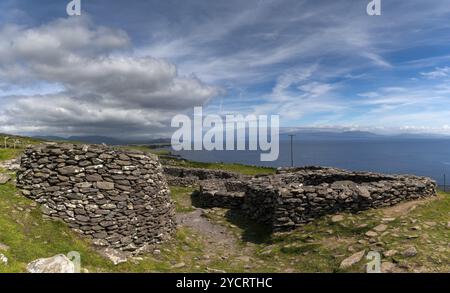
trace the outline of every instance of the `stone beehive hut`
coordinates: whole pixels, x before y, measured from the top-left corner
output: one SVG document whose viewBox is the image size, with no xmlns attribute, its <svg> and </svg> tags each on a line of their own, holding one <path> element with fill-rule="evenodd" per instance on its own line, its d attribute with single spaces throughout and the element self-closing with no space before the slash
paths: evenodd
<svg viewBox="0 0 450 293">
<path fill-rule="evenodd" d="M 41 204 L 42 210 L 49 217 L 62 220 L 78 232 L 90 238 L 96 239 L 97 243 L 124 250 L 134 250 L 146 244 L 159 242 L 169 238 L 176 228 L 174 217 L 174 205 L 170 198 L 170 193 L 159 162 L 156 156 L 145 154 L 141 152 L 119 150 L 97 145 L 51 144 L 46 144 L 27 149 L 21 159 L 21 167 L 17 177 L 18 186 L 22 189 L 23 194 Z"/>
</svg>

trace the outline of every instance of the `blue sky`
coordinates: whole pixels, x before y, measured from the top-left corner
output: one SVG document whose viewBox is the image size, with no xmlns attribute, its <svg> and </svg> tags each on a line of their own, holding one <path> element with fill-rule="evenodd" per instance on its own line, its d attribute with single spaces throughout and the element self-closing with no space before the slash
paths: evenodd
<svg viewBox="0 0 450 293">
<path fill-rule="evenodd" d="M 221 1 L 144 1 L 82 0 L 83 17 L 68 17 L 65 12 L 66 1 L 19 1 L 5 0 L 0 3 L 0 131 L 18 133 L 68 135 L 94 134 L 137 137 L 160 136 L 170 133 L 170 118 L 177 113 L 191 113 L 194 106 L 203 105 L 208 113 L 278 114 L 283 127 L 309 127 L 366 130 L 383 133 L 411 132 L 450 133 L 450 7 L 447 0 L 417 1 L 382 0 L 382 16 L 367 16 L 366 9 L 369 0 L 291 1 L 277 0 Z"/>
</svg>

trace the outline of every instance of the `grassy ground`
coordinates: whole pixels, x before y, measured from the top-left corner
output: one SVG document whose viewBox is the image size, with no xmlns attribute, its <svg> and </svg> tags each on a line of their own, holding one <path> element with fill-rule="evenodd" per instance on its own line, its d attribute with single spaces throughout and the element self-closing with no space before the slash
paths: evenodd
<svg viewBox="0 0 450 293">
<path fill-rule="evenodd" d="M 0 161 L 9 160 L 14 158 L 18 156 L 22 151 L 22 149 L 0 149 Z"/>
<path fill-rule="evenodd" d="M 16 157 L 22 153 L 24 148 L 29 145 L 37 144 L 42 142 L 42 140 L 26 137 L 17 136 L 2 134 L 0 132 L 0 161 L 8 160 L 12 159 Z M 5 149 L 4 140 L 5 137 L 9 138 L 6 140 L 8 148 Z M 16 142 L 16 148 L 14 148 L 14 142 Z"/>
<path fill-rule="evenodd" d="M 145 146 L 121 146 L 120 148 L 124 149 L 135 150 L 143 152 L 146 152 L 158 155 L 158 156 L 163 155 L 169 155 L 170 153 L 170 151 L 169 150 L 161 149 L 156 149 Z"/>
<path fill-rule="evenodd" d="M 273 168 L 254 166 L 250 166 L 246 165 L 229 163 L 210 163 L 190 161 L 180 159 L 172 158 L 169 159 L 163 158 L 161 160 L 162 164 L 172 165 L 193 168 L 214 169 L 234 172 L 239 173 L 246 175 L 273 174 L 277 171 Z M 165 149 L 152 149 L 148 147 L 144 146 L 126 146 L 122 148 L 128 149 L 132 149 L 155 154 L 159 156 L 166 156 L 170 154 L 170 151 Z"/>
<path fill-rule="evenodd" d="M 196 265 L 192 263 L 196 255 L 201 254 L 198 239 L 188 228 L 180 228 L 174 238 L 174 239 L 160 247 L 158 255 L 149 255 L 133 259 L 128 262 L 115 266 L 92 248 L 88 241 L 80 237 L 68 228 L 64 223 L 43 218 L 39 208 L 34 202 L 19 195 L 11 182 L 0 186 L 0 252 L 8 258 L 8 265 L 0 264 L 0 272 L 25 272 L 26 264 L 38 258 L 53 256 L 60 253 L 65 254 L 71 251 L 78 251 L 81 256 L 82 267 L 90 272 L 158 272 L 177 271 L 172 266 L 183 261 L 192 268 Z"/>
<path fill-rule="evenodd" d="M 42 140 L 33 138 L 20 136 L 5 134 L 0 133 L 0 145 L 3 149 L 5 140 L 4 141 L 5 136 L 7 138 L 6 142 L 8 146 L 8 147 L 12 148 L 14 145 L 14 141 L 16 141 L 16 147 L 24 147 L 31 144 L 35 144 L 41 142 L 42 142 Z"/>
<path fill-rule="evenodd" d="M 358 251 L 378 251 L 382 256 L 382 262 L 392 263 L 397 272 L 450 272 L 450 266 L 450 229 L 449 225 L 450 213 L 450 194 L 440 193 L 436 199 L 403 203 L 397 206 L 383 209 L 363 211 L 357 214 L 342 214 L 342 220 L 338 222 L 332 221 L 332 216 L 325 216 L 292 232 L 271 234 L 267 227 L 249 221 L 237 211 L 215 208 L 204 211 L 204 215 L 209 221 L 227 229 L 232 237 L 236 240 L 234 245 L 214 241 L 214 249 L 228 253 L 217 256 L 214 263 L 215 267 L 228 272 L 240 271 L 253 272 L 365 272 L 365 258 L 351 267 L 340 270 L 340 262 Z M 386 225 L 385 231 L 381 232 L 375 237 L 369 237 L 364 234 L 373 230 L 381 224 Z M 403 251 L 413 246 L 417 249 L 417 255 L 410 257 L 403 256 Z M 186 199 L 178 202 L 187 209 L 193 204 Z M 189 198 L 192 190 L 186 190 L 184 197 Z M 204 251 L 208 252 L 208 242 L 202 245 Z M 176 198 L 182 197 L 181 192 Z M 394 250 L 398 252 L 391 256 Z M 387 251 L 389 256 L 383 256 Z"/>
<path fill-rule="evenodd" d="M 179 160 L 172 159 L 165 162 L 168 164 L 185 167 L 196 168 L 210 169 L 214 169 L 234 172 L 239 173 L 246 175 L 272 174 L 276 171 L 274 168 L 263 167 L 242 165 L 243 164 L 221 163 L 209 163 Z"/>
<path fill-rule="evenodd" d="M 17 194 L 14 186 L 10 183 L 4 185 L 0 185 L 0 242 L 9 248 L 0 252 L 8 257 L 8 265 L 5 266 L 0 264 L 0 272 L 22 272 L 28 262 L 41 257 L 46 257 L 61 253 L 67 253 L 74 250 L 80 252 L 83 258 L 88 266 L 107 266 L 107 262 L 95 253 L 93 251 L 86 242 L 80 239 L 62 223 L 58 222 L 43 220 L 39 209 L 32 201 L 28 200 Z"/>
<path fill-rule="evenodd" d="M 192 205 L 191 199 L 191 195 L 195 190 L 194 188 L 186 187 L 174 186 L 170 187 L 172 199 L 173 199 L 176 206 L 176 211 L 180 213 L 191 212 L 195 209 Z"/>
<path fill-rule="evenodd" d="M 44 219 L 37 204 L 19 194 L 13 184 L 10 182 L 0 186 L 0 252 L 8 257 L 8 265 L 0 264 L 0 272 L 23 272 L 27 263 L 35 259 L 73 251 L 80 251 L 82 267 L 90 272 L 299 272 L 364 272 L 365 259 L 345 270 L 338 268 L 341 261 L 356 252 L 375 250 L 384 253 L 390 250 L 389 256 L 383 256 L 383 262 L 391 262 L 397 271 L 417 271 L 446 272 L 450 271 L 449 221 L 450 217 L 450 194 L 441 194 L 436 200 L 409 202 L 391 208 L 367 211 L 356 214 L 343 214 L 343 220 L 334 223 L 329 215 L 289 233 L 271 234 L 266 227 L 249 221 L 238 212 L 216 208 L 208 210 L 199 210 L 192 207 L 191 196 L 193 189 L 171 186 L 172 195 L 176 203 L 178 216 L 195 215 L 184 225 L 180 226 L 176 235 L 172 240 L 155 248 L 155 252 L 131 259 L 126 263 L 115 266 L 93 249 L 87 240 L 81 238 L 61 222 Z M 0 149 L 0 160 L 5 160 L 17 155 L 17 151 Z M 364 236 L 367 231 L 372 231 L 383 222 L 386 226 L 385 231 L 379 232 L 373 237 Z M 410 257 L 403 256 L 403 252 L 412 245 L 417 249 L 417 255 Z M 197 221 L 207 224 L 207 229 L 198 228 Z M 392 255 L 393 250 L 398 251 Z"/>
</svg>

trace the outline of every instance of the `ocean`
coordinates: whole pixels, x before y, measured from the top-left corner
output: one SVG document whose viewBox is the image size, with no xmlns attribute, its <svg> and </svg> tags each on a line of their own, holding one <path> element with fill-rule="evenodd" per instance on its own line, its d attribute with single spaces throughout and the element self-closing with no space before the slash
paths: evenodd
<svg viewBox="0 0 450 293">
<path fill-rule="evenodd" d="M 393 174 L 410 174 L 430 177 L 437 181 L 439 185 L 444 185 L 444 174 L 446 174 L 446 184 L 449 185 L 450 179 L 450 139 L 359 139 L 355 140 L 339 140 L 305 141 L 295 140 L 293 144 L 294 166 L 314 165 L 334 167 L 357 171 L 369 171 Z M 291 162 L 290 155 L 290 141 L 280 141 L 280 157 L 274 162 L 261 162 L 259 151 L 172 151 L 173 153 L 190 160 L 204 162 L 238 163 L 251 165 L 275 167 L 290 166 Z"/>
</svg>

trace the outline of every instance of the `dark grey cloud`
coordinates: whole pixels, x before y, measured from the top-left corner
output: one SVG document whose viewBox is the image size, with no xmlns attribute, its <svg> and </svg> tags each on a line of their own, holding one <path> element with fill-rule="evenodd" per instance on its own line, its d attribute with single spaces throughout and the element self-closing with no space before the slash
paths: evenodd
<svg viewBox="0 0 450 293">
<path fill-rule="evenodd" d="M 23 95 L 10 96 L 0 110 L 2 115 L 3 130 L 38 132 L 57 134 L 94 134 L 132 136 L 150 134 L 166 129 L 172 116 L 185 110 L 204 103 L 219 93 L 219 89 L 205 84 L 194 76 L 180 76 L 175 65 L 164 60 L 150 57 L 135 57 L 129 49 L 130 40 L 125 32 L 96 25 L 86 18 L 70 18 L 57 20 L 51 23 L 35 28 L 29 28 L 17 26 L 7 26 L 0 30 L 0 39 L 8 41 L 0 43 L 0 75 L 2 82 L 9 85 L 24 86 L 37 83 L 57 84 L 62 86 L 63 90 L 56 93 Z"/>
<path fill-rule="evenodd" d="M 306 125 L 377 126 L 440 127 L 448 122 L 449 93 L 444 89 L 449 82 L 438 78 L 448 65 L 450 7 L 447 0 L 382 1 L 382 17 L 366 16 L 366 6 L 370 0 L 214 0 L 147 0 L 82 0 L 84 15 L 95 19 L 95 24 L 84 18 L 58 19 L 65 16 L 65 1 L 43 0 L 1 0 L 0 8 L 0 122 L 5 130 L 47 131 L 65 133 L 107 133 L 124 132 L 128 135 L 163 131 L 171 115 L 196 105 L 205 104 L 205 112 L 269 114 L 282 114 L 281 121 L 284 126 Z M 215 97 L 219 91 L 216 86 L 227 89 L 226 95 Z M 404 87 L 402 92 L 385 89 Z"/>
</svg>

